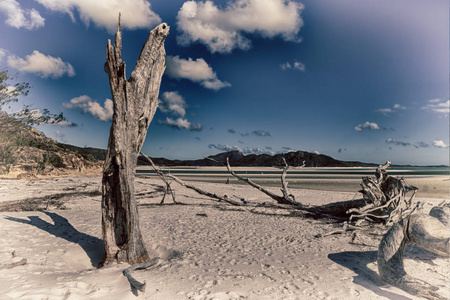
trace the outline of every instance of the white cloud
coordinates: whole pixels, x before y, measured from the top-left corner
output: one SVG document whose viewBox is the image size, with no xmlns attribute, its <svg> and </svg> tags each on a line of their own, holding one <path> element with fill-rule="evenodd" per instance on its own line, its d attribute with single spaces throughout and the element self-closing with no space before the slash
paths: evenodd
<svg viewBox="0 0 450 300">
<path fill-rule="evenodd" d="M 430 111 L 435 113 L 447 116 L 449 114 L 449 110 L 450 100 L 445 100 L 441 101 L 440 99 L 430 99 L 427 104 L 421 108 L 424 110 Z"/>
<path fill-rule="evenodd" d="M 177 17 L 178 30 L 182 32 L 177 38 L 179 44 L 186 46 L 197 42 L 205 44 L 211 52 L 229 53 L 236 48 L 247 50 L 251 47 L 251 42 L 244 34 L 258 33 L 265 38 L 272 38 L 276 36 L 280 36 L 287 41 L 300 41 L 297 35 L 303 25 L 303 21 L 300 15 L 303 8 L 302 4 L 294 1 L 286 0 L 237 0 L 234 2 L 230 3 L 222 10 L 211 1 L 198 2 L 194 1 L 189 1 L 185 2 L 179 11 Z"/>
<path fill-rule="evenodd" d="M 182 96 L 176 91 L 172 92 L 165 92 L 163 93 L 159 104 L 159 108 L 162 112 L 166 113 L 170 113 L 184 117 L 186 113 L 186 103 Z"/>
<path fill-rule="evenodd" d="M 34 9 L 29 10 L 25 10 L 21 8 L 20 4 L 15 0 L 0 0 L 0 12 L 3 12 L 7 17 L 5 23 L 12 27 L 19 29 L 23 27 L 30 30 L 39 28 L 44 26 L 46 20 L 41 16 L 39 12 Z"/>
<path fill-rule="evenodd" d="M 93 1 L 95 0 L 36 0 L 48 9 L 69 14 L 73 22 L 75 22 L 74 12 L 77 11 L 82 21 L 88 26 L 91 22 L 100 27 L 105 28 L 112 33 L 116 32 L 119 12 L 121 13 L 121 26 L 128 29 L 145 28 L 159 24 L 162 20 L 157 14 L 152 11 L 149 1 L 143 0 L 129 0 L 125 1 L 111 0 Z"/>
<path fill-rule="evenodd" d="M 4 56 L 5 58 L 6 54 L 6 50 L 5 50 L 2 48 L 0 48 L 0 63 L 2 60 Z"/>
<path fill-rule="evenodd" d="M 378 124 L 366 121 L 368 122 L 363 123 L 365 124 L 360 124 L 354 127 L 354 130 L 358 131 L 369 130 L 379 130 L 381 129 Z"/>
<path fill-rule="evenodd" d="M 406 109 L 406 107 L 399 104 L 395 104 L 394 107 L 394 109 L 402 109 L 402 110 Z"/>
<path fill-rule="evenodd" d="M 84 95 L 71 99 L 69 103 L 63 103 L 63 107 L 71 109 L 78 108 L 82 109 L 84 112 L 89 113 L 95 117 L 102 121 L 108 121 L 112 120 L 113 112 L 113 101 L 110 99 L 106 99 L 102 107 L 98 102 L 92 100 L 88 95 Z"/>
<path fill-rule="evenodd" d="M 61 132 L 57 130 L 55 133 L 56 136 L 60 138 L 64 138 L 65 136 L 66 135 Z"/>
<path fill-rule="evenodd" d="M 393 108 L 384 108 L 376 110 L 375 112 L 378 112 L 386 116 L 390 115 L 392 113 L 396 112 L 400 110 L 405 110 L 406 108 L 406 107 L 399 104 L 394 104 Z"/>
<path fill-rule="evenodd" d="M 388 115 L 393 112 L 394 112 L 394 110 L 390 108 L 381 108 L 383 109 L 379 109 L 374 112 L 380 112 L 382 114 L 387 116 Z"/>
<path fill-rule="evenodd" d="M 184 118 L 177 118 L 176 120 L 169 117 L 167 117 L 165 121 L 159 120 L 158 123 L 160 124 L 167 125 L 173 128 L 180 129 L 186 129 L 190 131 L 200 131 L 203 129 L 202 125 L 198 124 L 193 124 L 186 119 Z"/>
<path fill-rule="evenodd" d="M 178 56 L 166 56 L 166 74 L 170 77 L 176 79 L 187 79 L 199 83 L 206 88 L 216 90 L 218 90 L 222 88 L 232 86 L 228 82 L 224 82 L 218 79 L 216 74 L 211 67 L 207 64 L 205 60 L 201 58 L 194 60 L 190 58 L 186 59 L 183 59 Z"/>
<path fill-rule="evenodd" d="M 434 140 L 432 144 L 433 144 L 434 147 L 441 148 L 449 148 L 449 145 L 446 145 L 444 141 L 440 140 Z"/>
<path fill-rule="evenodd" d="M 38 74 L 40 77 L 45 78 L 49 77 L 56 78 L 62 77 L 66 74 L 71 77 L 75 75 L 74 69 L 70 63 L 63 62 L 61 58 L 57 57 L 57 58 L 47 55 L 43 54 L 36 50 L 30 55 L 26 55 L 25 59 L 19 58 L 15 56 L 8 56 L 8 65 L 11 67 L 23 72 L 34 73 Z"/>
<path fill-rule="evenodd" d="M 302 62 L 296 61 L 292 64 L 290 62 L 286 62 L 286 63 L 280 65 L 280 66 L 283 71 L 287 70 L 292 69 L 304 72 L 306 71 L 306 67 Z"/>
</svg>

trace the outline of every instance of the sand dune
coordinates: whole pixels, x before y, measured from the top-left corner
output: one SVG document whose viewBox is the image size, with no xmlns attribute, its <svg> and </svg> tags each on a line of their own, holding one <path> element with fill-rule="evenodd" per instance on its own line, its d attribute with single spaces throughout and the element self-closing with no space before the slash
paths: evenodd
<svg viewBox="0 0 450 300">
<path fill-rule="evenodd" d="M 0 270 L 0 293 L 2 299 L 420 299 L 401 290 L 383 283 L 378 276 L 376 261 L 377 246 L 382 236 L 357 235 L 352 244 L 352 233 L 316 238 L 320 234 L 334 230 L 341 225 L 330 221 L 302 217 L 294 212 L 284 209 L 258 207 L 258 203 L 272 201 L 266 196 L 247 186 L 197 182 L 201 188 L 220 194 L 243 197 L 251 204 L 247 207 L 236 207 L 214 201 L 174 184 L 177 200 L 185 205 L 160 204 L 162 182 L 156 178 L 136 178 L 136 189 L 138 197 L 141 228 L 144 239 L 152 255 L 164 258 L 154 269 L 136 272 L 136 277 L 147 282 L 146 292 L 134 295 L 127 280 L 122 274 L 126 264 L 95 268 L 102 257 L 100 196 L 98 192 L 101 184 L 100 177 L 68 177 L 33 181 L 17 180 L 0 180 L 0 208 L 11 202 L 32 198 L 60 201 L 62 210 L 50 205 L 46 211 L 0 212 L 0 265 L 5 266 L 25 258 L 28 262 L 22 266 Z M 442 297 L 450 297 L 450 260 L 413 246 L 405 251 L 405 268 L 410 275 L 424 280 L 438 288 Z M 355 193 L 291 189 L 297 200 L 304 203 L 316 205 L 355 198 Z M 425 212 L 444 199 L 420 197 L 420 190 L 416 201 L 423 201 Z"/>
</svg>

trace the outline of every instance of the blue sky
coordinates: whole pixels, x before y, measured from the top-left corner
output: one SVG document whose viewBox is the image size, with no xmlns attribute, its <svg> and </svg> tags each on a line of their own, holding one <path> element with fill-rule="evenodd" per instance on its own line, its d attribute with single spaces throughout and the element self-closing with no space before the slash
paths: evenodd
<svg viewBox="0 0 450 300">
<path fill-rule="evenodd" d="M 150 126 L 143 151 L 151 156 L 184 159 L 194 159 L 236 148 L 244 153 L 275 153 L 299 150 L 322 153 L 341 160 L 357 160 L 366 162 L 425 165 L 449 164 L 449 2 L 445 0 L 320 0 L 294 1 L 270 0 L 196 1 L 156 1 L 134 0 L 125 1 L 53 0 L 1 0 L 0 5 L 0 68 L 5 68 L 33 86 L 29 95 L 11 109 L 16 110 L 27 104 L 35 108 L 47 108 L 56 114 L 62 111 L 71 123 L 56 125 L 42 125 L 37 128 L 58 141 L 83 146 L 106 148 L 111 124 L 112 104 L 107 74 L 104 70 L 107 40 L 114 38 L 118 12 L 122 13 L 123 58 L 130 74 L 150 30 L 161 22 L 167 22 L 171 29 L 166 42 L 166 72 L 162 79 L 159 108 Z"/>
</svg>

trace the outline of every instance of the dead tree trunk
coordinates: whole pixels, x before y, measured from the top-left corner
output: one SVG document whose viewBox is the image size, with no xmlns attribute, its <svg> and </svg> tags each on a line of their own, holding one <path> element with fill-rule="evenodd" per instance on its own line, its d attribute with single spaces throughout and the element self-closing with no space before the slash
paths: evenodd
<svg viewBox="0 0 450 300">
<path fill-rule="evenodd" d="M 121 39 L 120 14 L 119 23 L 113 48 L 109 39 L 107 46 L 107 61 L 105 65 L 105 70 L 109 77 L 110 86 L 114 105 L 114 112 L 108 145 L 107 157 L 103 168 L 102 189 L 102 231 L 104 246 L 104 252 L 103 265 L 115 261 L 133 264 L 147 261 L 149 257 L 140 232 L 138 212 L 135 197 L 134 184 L 135 172 L 138 155 L 145 139 L 147 130 L 158 106 L 158 97 L 161 79 L 165 69 L 165 58 L 164 41 L 169 32 L 169 28 L 164 22 L 151 31 L 142 49 L 134 70 L 127 81 L 125 65 L 121 58 L 122 39 Z"/>
</svg>

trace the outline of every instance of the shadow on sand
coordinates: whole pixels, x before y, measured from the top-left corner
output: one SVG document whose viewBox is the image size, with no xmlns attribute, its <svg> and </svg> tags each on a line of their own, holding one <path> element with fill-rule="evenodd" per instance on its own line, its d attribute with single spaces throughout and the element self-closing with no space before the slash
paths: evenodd
<svg viewBox="0 0 450 300">
<path fill-rule="evenodd" d="M 49 233 L 55 236 L 76 244 L 80 245 L 89 257 L 93 267 L 98 267 L 103 257 L 103 243 L 101 239 L 81 232 L 74 228 L 67 219 L 53 212 L 41 211 L 51 218 L 54 224 L 52 224 L 42 219 L 38 216 L 28 216 L 29 220 L 12 217 L 4 217 L 8 220 L 31 225 Z"/>
<path fill-rule="evenodd" d="M 328 255 L 329 259 L 353 271 L 357 274 L 353 279 L 353 283 L 361 286 L 373 292 L 378 295 L 388 299 L 403 300 L 410 300 L 412 299 L 380 288 L 381 286 L 389 286 L 382 281 L 378 273 L 368 268 L 367 265 L 376 261 L 377 259 L 377 251 L 367 251 L 363 252 L 355 251 L 346 251 L 348 252 L 333 253 Z"/>
</svg>

